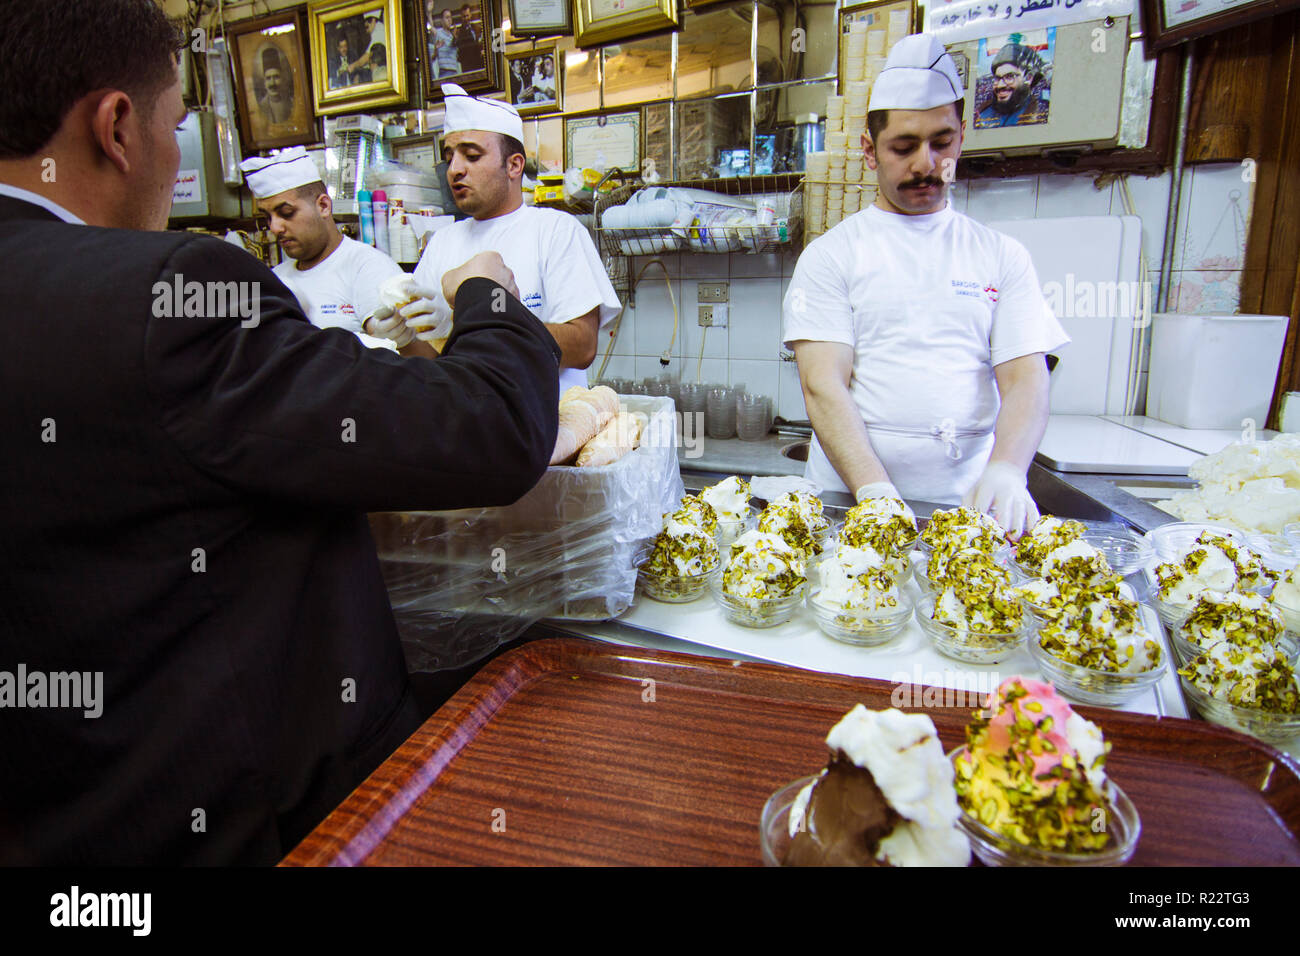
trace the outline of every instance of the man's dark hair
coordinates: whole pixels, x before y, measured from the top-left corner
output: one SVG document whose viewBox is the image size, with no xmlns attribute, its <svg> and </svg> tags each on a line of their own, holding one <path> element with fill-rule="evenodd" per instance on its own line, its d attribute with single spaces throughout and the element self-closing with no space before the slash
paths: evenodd
<svg viewBox="0 0 1300 956">
<path fill-rule="evenodd" d="M 32 157 L 54 137 L 73 105 L 95 90 L 114 89 L 124 91 L 147 119 L 160 92 L 175 82 L 174 58 L 182 39 L 154 0 L 0 0 L 0 159 Z"/>
<path fill-rule="evenodd" d="M 521 142 L 515 138 L 498 132 L 500 150 L 502 155 L 502 167 L 504 168 L 508 163 L 511 156 L 517 153 L 523 156 L 527 160 L 525 148 Z"/>
<path fill-rule="evenodd" d="M 327 192 L 326 185 L 322 182 L 318 181 L 305 184 L 296 188 L 295 193 L 295 198 L 301 200 L 307 200 L 313 202 L 321 195 Z"/>
<path fill-rule="evenodd" d="M 868 133 L 873 144 L 878 143 L 879 134 L 887 127 L 889 110 L 876 110 L 867 113 L 867 125 Z M 959 126 L 964 119 L 964 99 L 953 101 L 956 108 Z"/>
</svg>

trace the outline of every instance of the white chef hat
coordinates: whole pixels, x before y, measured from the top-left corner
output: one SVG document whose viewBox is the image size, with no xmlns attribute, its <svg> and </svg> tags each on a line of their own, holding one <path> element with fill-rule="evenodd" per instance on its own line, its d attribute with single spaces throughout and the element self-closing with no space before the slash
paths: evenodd
<svg viewBox="0 0 1300 956">
<path fill-rule="evenodd" d="M 469 130 L 481 130 L 501 133 L 522 142 L 524 137 L 522 121 L 516 108 L 501 100 L 474 97 L 458 85 L 450 83 L 440 85 L 445 98 L 446 113 L 443 130 L 444 134 Z"/>
<path fill-rule="evenodd" d="M 952 103 L 964 97 L 964 91 L 955 65 L 943 44 L 934 35 L 923 33 L 905 36 L 889 52 L 886 63 L 873 86 L 868 111 L 894 109 L 925 110 Z"/>
<path fill-rule="evenodd" d="M 248 186 L 256 199 L 264 199 L 301 186 L 322 181 L 319 170 L 304 147 L 299 146 L 272 152 L 271 156 L 250 158 L 239 164 Z"/>
</svg>

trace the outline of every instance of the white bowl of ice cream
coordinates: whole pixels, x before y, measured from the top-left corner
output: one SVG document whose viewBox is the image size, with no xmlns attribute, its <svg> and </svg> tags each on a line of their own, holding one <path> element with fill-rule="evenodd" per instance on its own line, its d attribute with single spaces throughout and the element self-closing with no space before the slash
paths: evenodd
<svg viewBox="0 0 1300 956">
<path fill-rule="evenodd" d="M 719 550 L 712 535 L 687 519 L 689 515 L 680 510 L 672 515 L 665 515 L 663 528 L 652 544 L 649 553 L 638 570 L 638 583 L 645 594 L 655 600 L 670 603 L 686 603 L 699 598 L 708 586 L 709 576 L 719 568 L 721 561 Z"/>
<path fill-rule="evenodd" d="M 912 602 L 896 582 L 893 563 L 900 559 L 887 560 L 870 547 L 858 548 L 840 544 L 820 565 L 820 584 L 809 592 L 808 605 L 823 632 L 836 640 L 861 646 L 873 646 L 887 642 L 900 633 L 912 615 Z"/>
<path fill-rule="evenodd" d="M 1156 683 L 1166 673 L 1167 663 L 1159 635 L 1148 632 L 1143 623 L 1140 605 L 1130 600 L 1094 595 L 1067 609 L 1060 619 L 1044 626 L 1029 641 L 1030 652 L 1048 679 L 1069 697 L 1084 703 L 1109 706 L 1120 704 Z"/>
<path fill-rule="evenodd" d="M 916 607 L 916 617 L 923 631 L 942 654 L 967 663 L 978 664 L 998 663 L 1014 655 L 1034 631 L 1034 618 L 1007 589 L 996 589 L 989 593 L 964 592 L 950 584 L 942 593 L 925 595 Z"/>
<path fill-rule="evenodd" d="M 717 540 L 719 547 L 725 549 L 746 531 L 753 527 L 759 510 L 750 505 L 750 491 L 749 484 L 737 476 L 732 476 L 701 491 L 699 497 L 713 508 L 718 521 Z"/>
</svg>

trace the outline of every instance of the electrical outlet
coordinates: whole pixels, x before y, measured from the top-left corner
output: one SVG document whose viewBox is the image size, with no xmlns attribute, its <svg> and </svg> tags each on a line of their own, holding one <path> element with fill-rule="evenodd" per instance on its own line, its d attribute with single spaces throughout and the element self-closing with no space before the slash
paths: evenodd
<svg viewBox="0 0 1300 956">
<path fill-rule="evenodd" d="M 699 282 L 697 286 L 697 302 L 724 303 L 729 302 L 729 284 L 725 282 L 715 282 L 711 283 Z"/>
<path fill-rule="evenodd" d="M 713 307 L 712 323 L 712 327 L 717 328 L 726 328 L 728 323 L 728 318 L 729 306 L 725 304 L 720 304 Z"/>
<path fill-rule="evenodd" d="M 698 320 L 699 327 L 712 327 L 714 318 L 714 307 L 701 304 L 698 308 L 699 315 Z"/>
</svg>

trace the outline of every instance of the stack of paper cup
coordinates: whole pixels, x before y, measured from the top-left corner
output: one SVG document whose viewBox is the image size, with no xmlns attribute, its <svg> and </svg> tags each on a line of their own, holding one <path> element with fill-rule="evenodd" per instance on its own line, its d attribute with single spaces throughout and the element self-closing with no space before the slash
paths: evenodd
<svg viewBox="0 0 1300 956">
<path fill-rule="evenodd" d="M 863 159 L 863 153 L 861 149 L 847 149 L 846 154 L 846 159 L 844 179 L 845 183 L 857 183 L 861 181 L 864 164 Z"/>
<path fill-rule="evenodd" d="M 887 51 L 886 45 L 887 37 L 887 30 L 883 29 L 872 29 L 867 33 L 866 52 L 868 56 L 879 55 L 886 55 Z"/>
<path fill-rule="evenodd" d="M 855 213 L 860 210 L 861 191 L 859 187 L 855 186 L 846 186 L 844 192 L 842 209 L 845 216 Z"/>
<path fill-rule="evenodd" d="M 885 55 L 868 55 L 866 59 L 865 74 L 866 81 L 873 86 L 878 78 L 880 73 L 884 68 L 887 58 Z"/>
<path fill-rule="evenodd" d="M 829 153 L 821 151 L 806 153 L 806 164 L 805 177 L 807 181 L 814 183 L 825 183 L 827 179 L 827 172 L 829 160 Z"/>
<path fill-rule="evenodd" d="M 844 59 L 840 69 L 841 78 L 847 83 L 851 81 L 860 81 L 865 77 L 867 50 L 867 41 L 868 33 L 863 30 L 854 30 L 859 24 L 854 22 L 850 27 L 850 32 L 844 40 Z"/>
<path fill-rule="evenodd" d="M 830 94 L 827 98 L 826 111 L 826 133 L 829 134 L 843 129 L 844 104 L 844 97 Z"/>
</svg>

